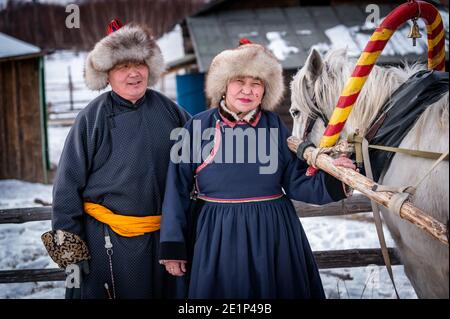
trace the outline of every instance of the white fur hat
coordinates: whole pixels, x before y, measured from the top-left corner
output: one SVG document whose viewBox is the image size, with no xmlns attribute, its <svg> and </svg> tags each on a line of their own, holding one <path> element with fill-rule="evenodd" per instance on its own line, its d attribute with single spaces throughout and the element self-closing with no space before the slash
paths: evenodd
<svg viewBox="0 0 450 319">
<path fill-rule="evenodd" d="M 212 61 L 206 80 L 206 94 L 210 101 L 211 107 L 218 107 L 223 95 L 225 94 L 229 80 L 239 76 L 249 76 L 257 78 L 263 81 L 265 90 L 264 96 L 261 103 L 261 108 L 267 110 L 273 110 L 281 101 L 284 91 L 284 83 L 281 64 L 270 51 L 261 45 L 252 43 L 249 43 L 241 45 L 235 49 L 225 50 L 218 54 Z"/>
<path fill-rule="evenodd" d="M 116 64 L 126 61 L 145 61 L 149 69 L 148 86 L 153 86 L 158 80 L 164 69 L 164 61 L 160 49 L 152 35 L 149 29 L 138 25 L 128 24 L 111 33 L 99 41 L 88 55 L 85 63 L 84 76 L 87 87 L 93 90 L 103 90 L 108 84 L 108 71 L 113 68 Z"/>
</svg>

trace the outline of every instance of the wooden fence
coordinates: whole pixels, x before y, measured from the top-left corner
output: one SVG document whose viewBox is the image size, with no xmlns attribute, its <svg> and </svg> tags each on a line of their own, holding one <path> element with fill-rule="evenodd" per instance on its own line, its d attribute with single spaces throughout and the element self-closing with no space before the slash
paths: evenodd
<svg viewBox="0 0 450 319">
<path fill-rule="evenodd" d="M 361 267 L 371 265 L 384 265 L 382 255 L 380 249 L 349 249 L 345 250 L 315 251 L 314 253 L 319 269 Z M 356 195 L 348 199 L 342 201 L 321 206 L 311 205 L 294 201 L 294 205 L 296 209 L 298 216 L 302 218 L 332 216 L 340 216 L 371 212 L 370 202 L 364 195 Z M 55 268 L 53 269 L 38 269 L 0 270 L 0 283 L 16 283 L 46 281 L 64 281 L 65 277 L 64 270 Z M 51 220 L 52 208 L 48 206 L 44 207 L 23 208 L 0 210 L 0 224 L 18 224 L 36 221 Z M 394 248 L 389 248 L 392 265 L 400 265 L 401 263 Z"/>
</svg>

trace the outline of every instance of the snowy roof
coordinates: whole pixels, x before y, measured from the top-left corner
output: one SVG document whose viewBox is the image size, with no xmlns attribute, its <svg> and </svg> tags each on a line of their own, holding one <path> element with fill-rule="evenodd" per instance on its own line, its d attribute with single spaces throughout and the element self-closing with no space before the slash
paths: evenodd
<svg viewBox="0 0 450 319">
<path fill-rule="evenodd" d="M 368 15 L 365 11 L 365 6 L 351 5 L 335 5 L 337 6 L 296 7 L 225 11 L 215 11 L 205 15 L 196 15 L 187 19 L 188 26 L 200 72 L 206 72 L 214 56 L 223 50 L 236 47 L 240 38 L 245 37 L 254 42 L 262 44 L 269 48 L 281 62 L 285 69 L 297 69 L 303 65 L 312 46 L 324 53 L 331 49 L 340 48 L 348 48 L 348 56 L 358 58 L 377 25 L 365 22 Z M 402 61 L 427 61 L 427 52 L 426 29 L 423 20 L 418 21 L 422 36 L 413 47 L 411 39 L 407 38 L 410 28 L 409 22 L 394 33 L 377 62 L 382 63 L 398 63 Z M 448 52 L 448 10 L 440 9 L 446 32 L 446 52 Z M 380 5 L 380 17 L 384 17 L 396 7 L 396 5 Z"/>
<path fill-rule="evenodd" d="M 3 58 L 15 57 L 20 56 L 40 53 L 41 49 L 38 47 L 12 37 L 3 33 L 0 33 L 0 59 Z"/>
</svg>

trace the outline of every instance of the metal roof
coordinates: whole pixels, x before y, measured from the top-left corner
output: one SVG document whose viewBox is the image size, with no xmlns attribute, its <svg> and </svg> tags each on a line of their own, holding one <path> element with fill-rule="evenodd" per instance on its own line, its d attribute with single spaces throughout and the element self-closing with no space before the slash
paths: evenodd
<svg viewBox="0 0 450 319">
<path fill-rule="evenodd" d="M 214 56 L 223 50 L 236 47 L 240 38 L 246 37 L 254 42 L 262 44 L 269 48 L 281 62 L 285 69 L 297 69 L 303 65 L 311 48 L 315 46 L 322 54 L 333 48 L 347 47 L 349 56 L 357 58 L 360 54 L 376 27 L 366 23 L 367 14 L 364 6 L 348 5 L 331 6 L 274 8 L 264 9 L 228 11 L 218 11 L 205 15 L 189 17 L 187 22 L 200 72 L 206 72 Z M 412 40 L 407 38 L 410 28 L 407 23 L 394 34 L 377 62 L 382 63 L 398 63 L 403 60 L 412 61 L 427 60 L 426 27 L 420 19 L 419 24 L 421 30 L 422 38 L 418 39 L 416 47 L 412 46 Z M 440 8 L 446 31 L 446 45 L 448 53 L 448 11 Z M 380 5 L 380 16 L 385 17 L 397 5 Z"/>
<path fill-rule="evenodd" d="M 36 54 L 41 52 L 40 48 L 20 40 L 12 37 L 3 33 L 0 33 L 0 58 L 7 58 L 20 56 L 27 55 Z"/>
</svg>

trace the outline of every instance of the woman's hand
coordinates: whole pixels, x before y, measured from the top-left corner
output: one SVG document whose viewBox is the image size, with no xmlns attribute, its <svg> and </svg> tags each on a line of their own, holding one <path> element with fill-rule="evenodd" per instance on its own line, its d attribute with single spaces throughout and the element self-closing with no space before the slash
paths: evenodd
<svg viewBox="0 0 450 319">
<path fill-rule="evenodd" d="M 351 159 L 348 158 L 345 154 L 341 154 L 337 159 L 336 157 L 333 161 L 333 164 L 336 166 L 344 167 L 353 169 L 354 170 L 358 171 L 360 170 L 356 168 L 356 166 Z"/>
<path fill-rule="evenodd" d="M 351 159 L 348 158 L 345 154 L 341 154 L 339 157 L 334 159 L 333 162 L 334 165 L 337 166 L 349 168 L 358 172 L 360 171 L 358 170 L 356 166 Z M 342 182 L 344 192 L 346 197 L 350 197 L 353 193 L 353 189 L 349 186 Z"/>
<path fill-rule="evenodd" d="M 179 260 L 175 260 L 173 261 L 166 261 L 164 264 L 167 272 L 174 276 L 183 276 L 186 272 L 186 261 Z"/>
</svg>

